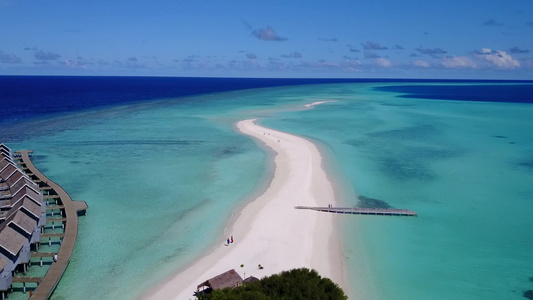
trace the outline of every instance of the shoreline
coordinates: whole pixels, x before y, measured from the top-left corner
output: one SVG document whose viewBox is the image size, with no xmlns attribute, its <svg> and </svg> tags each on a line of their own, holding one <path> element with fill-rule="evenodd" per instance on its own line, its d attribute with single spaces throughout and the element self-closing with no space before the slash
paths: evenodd
<svg viewBox="0 0 533 300">
<path fill-rule="evenodd" d="M 316 269 L 320 275 L 331 279 L 345 289 L 345 277 L 342 261 L 340 238 L 332 215 L 295 210 L 296 205 L 323 206 L 336 203 L 334 190 L 322 165 L 322 157 L 317 147 L 306 139 L 260 126 L 253 119 L 237 122 L 237 129 L 243 134 L 252 136 L 260 146 L 268 148 L 275 153 L 273 157 L 275 167 L 273 176 L 267 189 L 253 201 L 247 204 L 233 216 L 225 231 L 228 236 L 233 236 L 236 242 L 224 246 L 226 237 L 221 237 L 220 244 L 209 248 L 209 252 L 178 273 L 144 295 L 141 299 L 190 299 L 199 283 L 233 268 L 243 277 L 253 276 L 260 278 L 294 268 L 306 267 Z M 262 271 L 258 267 L 259 263 L 263 266 Z"/>
</svg>

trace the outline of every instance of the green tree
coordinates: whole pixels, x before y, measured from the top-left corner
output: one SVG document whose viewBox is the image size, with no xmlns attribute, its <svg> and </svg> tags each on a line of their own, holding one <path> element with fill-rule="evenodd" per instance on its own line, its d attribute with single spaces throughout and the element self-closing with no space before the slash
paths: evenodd
<svg viewBox="0 0 533 300">
<path fill-rule="evenodd" d="M 245 284 L 245 285 L 231 289 L 226 289 L 212 292 L 206 296 L 207 299 L 214 300 L 227 300 L 231 299 L 244 300 L 287 300 L 291 299 L 302 300 L 312 299 L 320 300 L 324 299 L 333 300 L 345 300 L 347 297 L 342 289 L 336 284 L 328 278 L 324 278 L 319 275 L 317 271 L 304 268 L 299 269 L 294 269 L 270 276 L 264 278 L 259 281 Z"/>
</svg>

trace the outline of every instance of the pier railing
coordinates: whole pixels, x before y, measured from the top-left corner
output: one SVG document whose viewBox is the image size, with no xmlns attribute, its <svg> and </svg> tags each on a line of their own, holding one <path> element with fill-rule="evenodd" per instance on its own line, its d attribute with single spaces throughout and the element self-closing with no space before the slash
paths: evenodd
<svg viewBox="0 0 533 300">
<path fill-rule="evenodd" d="M 417 216 L 417 213 L 413 211 L 405 209 L 394 209 L 372 208 L 368 208 L 334 207 L 316 207 L 300 206 L 296 206 L 295 209 L 306 209 L 324 212 L 334 213 L 341 214 L 348 214 L 371 215 L 377 215 L 400 216 Z"/>
</svg>

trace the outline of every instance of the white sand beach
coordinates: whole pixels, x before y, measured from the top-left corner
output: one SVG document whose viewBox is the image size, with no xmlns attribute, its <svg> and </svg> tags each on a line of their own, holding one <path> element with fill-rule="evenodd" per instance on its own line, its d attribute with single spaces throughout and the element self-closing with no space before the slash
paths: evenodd
<svg viewBox="0 0 533 300">
<path fill-rule="evenodd" d="M 266 191 L 255 200 L 248 204 L 236 215 L 227 229 L 227 237 L 233 236 L 234 242 L 225 247 L 226 237 L 222 238 L 219 246 L 176 275 L 143 296 L 143 299 L 194 299 L 193 294 L 199 283 L 233 268 L 243 277 L 253 276 L 259 278 L 294 268 L 306 267 L 316 269 L 320 275 L 330 278 L 344 288 L 344 273 L 342 265 L 342 253 L 338 235 L 335 230 L 334 215 L 307 210 L 297 210 L 294 206 L 326 206 L 335 203 L 335 196 L 333 188 L 322 166 L 322 159 L 317 147 L 306 139 L 257 125 L 255 120 L 244 120 L 237 123 L 238 130 L 244 134 L 252 136 L 275 152 L 275 167 L 273 179 Z M 265 269 L 258 269 L 260 263 Z"/>
</svg>

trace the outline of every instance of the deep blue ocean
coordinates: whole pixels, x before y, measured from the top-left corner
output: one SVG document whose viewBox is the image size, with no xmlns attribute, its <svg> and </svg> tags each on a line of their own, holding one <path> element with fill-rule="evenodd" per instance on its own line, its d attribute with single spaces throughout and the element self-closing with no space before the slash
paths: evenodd
<svg viewBox="0 0 533 300">
<path fill-rule="evenodd" d="M 338 190 L 339 202 L 349 206 L 361 205 L 359 195 L 374 200 L 374 204 L 410 209 L 419 213 L 417 218 L 361 216 L 339 217 L 339 227 L 343 237 L 344 261 L 350 298 L 367 300 L 372 299 L 523 299 L 523 291 L 533 288 L 533 143 L 533 81 L 494 81 L 359 79 L 300 79 L 0 76 L 0 102 L 2 106 L 0 140 L 14 150 L 33 149 L 36 166 L 65 189 L 73 199 L 86 201 L 89 206 L 88 215 L 79 218 L 79 234 L 72 259 L 52 299 L 136 299 L 158 283 L 195 260 L 216 243 L 237 209 L 252 199 L 269 182 L 271 155 L 250 138 L 237 133 L 233 125 L 244 118 L 258 118 L 263 125 L 307 138 L 317 144 L 325 158 L 325 165 Z M 47 270 L 35 261 L 27 276 L 42 276 Z M 19 283 L 9 299 L 27 299 Z M 42 244 L 41 252 L 58 251 L 58 241 L 50 246 Z M 305 104 L 332 99 L 307 111 Z M 252 268 L 246 274 L 259 271 Z"/>
<path fill-rule="evenodd" d="M 52 115 L 87 109 L 93 109 L 107 106 L 124 104 L 157 99 L 171 98 L 228 91 L 268 87 L 308 84 L 354 82 L 362 80 L 338 79 L 275 79 L 231 78 L 143 77 L 87 77 L 65 76 L 0 76 L 0 100 L 3 104 L 5 113 L 0 122 L 1 123 L 26 120 L 30 118 L 44 118 Z"/>
<path fill-rule="evenodd" d="M 77 111 L 157 99 L 172 98 L 229 91 L 284 86 L 341 83 L 395 82 L 456 83 L 529 83 L 525 81 L 476 81 L 434 80 L 360 79 L 263 78 L 213 78 L 171 77 L 88 77 L 66 76 L 0 76 L 0 101 L 3 105 L 3 114 L 0 123 L 27 121 L 29 119 L 44 118 Z M 497 85 L 481 86 L 462 86 L 458 85 L 444 86 L 385 86 L 376 88 L 377 90 L 401 93 L 406 93 L 405 97 L 473 101 L 518 102 L 532 103 L 533 86 L 531 84 L 515 87 Z"/>
</svg>

